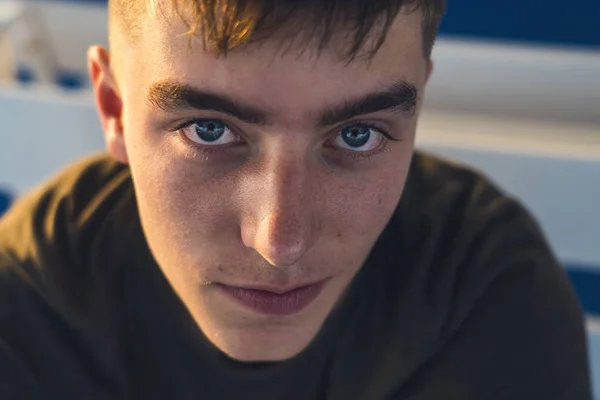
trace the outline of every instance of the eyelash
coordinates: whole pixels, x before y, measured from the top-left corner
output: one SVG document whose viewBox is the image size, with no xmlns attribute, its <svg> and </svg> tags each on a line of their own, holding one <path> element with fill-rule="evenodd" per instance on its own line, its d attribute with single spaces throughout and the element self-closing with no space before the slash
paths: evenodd
<svg viewBox="0 0 600 400">
<path fill-rule="evenodd" d="M 377 155 L 385 152 L 389 150 L 389 141 L 399 142 L 402 140 L 392 137 L 386 129 L 371 122 L 357 121 L 353 121 L 338 128 L 338 132 L 346 128 L 359 125 L 376 131 L 384 137 L 383 143 L 374 150 L 367 152 L 354 151 L 345 149 L 339 149 L 339 151 L 346 153 L 346 157 L 356 161 L 368 160 Z M 207 118 L 195 119 L 185 121 L 172 128 L 168 129 L 169 132 L 175 133 L 178 139 L 192 151 L 194 152 L 194 157 L 197 153 L 201 153 L 205 157 L 222 151 L 229 146 L 202 146 L 192 142 L 180 133 L 181 130 L 199 122 L 205 121 Z M 233 133 L 240 137 L 235 130 L 230 124 L 223 122 Z"/>
<path fill-rule="evenodd" d="M 375 130 L 384 137 L 382 144 L 375 149 L 368 152 L 364 152 L 341 149 L 339 150 L 346 153 L 348 158 L 359 161 L 364 160 L 368 161 L 373 157 L 389 150 L 389 141 L 399 142 L 402 140 L 397 139 L 390 135 L 387 129 L 371 122 L 354 121 L 338 128 L 338 133 L 344 129 L 353 126 L 360 126 Z"/>
<path fill-rule="evenodd" d="M 205 158 L 211 155 L 220 153 L 227 147 L 232 147 L 230 146 L 202 146 L 193 142 L 187 138 L 181 132 L 181 130 L 190 126 L 196 123 L 204 121 L 208 119 L 214 119 L 212 118 L 195 118 L 193 119 L 187 120 L 171 128 L 167 129 L 167 131 L 173 133 L 176 139 L 190 150 L 192 158 L 196 158 L 196 156 L 200 155 Z M 235 135 L 240 136 L 236 133 L 236 129 L 233 129 L 230 124 L 226 123 L 225 124 Z"/>
</svg>

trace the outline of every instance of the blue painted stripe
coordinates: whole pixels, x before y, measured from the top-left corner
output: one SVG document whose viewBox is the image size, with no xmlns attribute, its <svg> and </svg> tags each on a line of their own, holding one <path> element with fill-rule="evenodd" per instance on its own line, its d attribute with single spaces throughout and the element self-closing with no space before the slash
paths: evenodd
<svg viewBox="0 0 600 400">
<path fill-rule="evenodd" d="M 0 217 L 7 210 L 12 202 L 12 197 L 8 192 L 1 189 L 0 190 Z"/>
<path fill-rule="evenodd" d="M 600 46 L 600 0 L 580 0 L 570 3 L 558 0 L 524 0 L 517 2 L 507 2 L 503 0 L 453 0 L 448 3 L 447 14 L 440 28 L 441 34 L 493 39 L 589 46 Z"/>
<path fill-rule="evenodd" d="M 581 303 L 586 313 L 600 315 L 600 267 L 585 266 L 579 265 L 566 265 L 567 273 L 577 293 Z"/>
</svg>

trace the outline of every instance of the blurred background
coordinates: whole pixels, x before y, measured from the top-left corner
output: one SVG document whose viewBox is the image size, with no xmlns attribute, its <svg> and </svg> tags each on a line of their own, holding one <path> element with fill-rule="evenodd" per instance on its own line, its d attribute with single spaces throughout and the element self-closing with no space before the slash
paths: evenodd
<svg viewBox="0 0 600 400">
<path fill-rule="evenodd" d="M 435 72 L 427 90 L 425 107 L 419 129 L 418 147 L 472 165 L 486 173 L 506 190 L 521 199 L 537 217 L 576 288 L 587 315 L 591 360 L 597 396 L 600 400 L 600 222 L 600 0 L 580 0 L 570 5 L 558 0 L 522 0 L 518 2 L 499 0 L 450 0 L 448 12 L 441 29 L 441 38 L 434 51 Z M 79 157 L 103 149 L 103 140 L 86 74 L 86 49 L 91 44 L 107 44 L 106 0 L 53 1 L 0 0 L 0 215 L 15 197 L 33 187 Z"/>
</svg>

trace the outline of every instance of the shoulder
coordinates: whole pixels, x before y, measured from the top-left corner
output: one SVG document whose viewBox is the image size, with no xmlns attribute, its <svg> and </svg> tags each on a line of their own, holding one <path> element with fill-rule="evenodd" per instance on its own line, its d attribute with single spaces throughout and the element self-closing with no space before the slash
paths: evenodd
<svg viewBox="0 0 600 400">
<path fill-rule="evenodd" d="M 419 315 L 419 323 L 423 330 L 418 336 L 432 339 L 424 347 L 434 348 L 435 362 L 430 363 L 426 373 L 429 380 L 419 387 L 424 398 L 438 398 L 449 391 L 459 390 L 461 398 L 517 398 L 533 397 L 537 398 L 578 399 L 589 398 L 589 388 L 586 340 L 582 310 L 568 278 L 549 246 L 535 218 L 518 200 L 505 193 L 484 175 L 470 168 L 423 154 L 416 154 L 407 186 L 393 224 L 398 234 L 398 255 L 403 251 L 409 273 L 402 274 L 410 296 L 400 299 L 411 306 L 410 315 Z"/>
<path fill-rule="evenodd" d="M 129 169 L 113 161 L 107 156 L 102 155 L 85 159 L 68 167 L 47 183 L 21 198 L 0 221 L 0 371 L 9 367 L 15 377 L 9 382 L 0 381 L 0 385 L 10 383 L 6 388 L 25 393 L 35 389 L 38 384 L 62 393 L 67 386 L 72 394 L 84 389 L 70 385 L 73 381 L 83 382 L 88 379 L 86 366 L 102 365 L 103 373 L 109 374 L 113 366 L 119 372 L 118 333 L 121 329 L 121 266 L 113 258 L 111 244 L 119 241 L 118 233 L 125 215 L 135 216 L 135 204 Z"/>
<path fill-rule="evenodd" d="M 491 179 L 480 172 L 466 165 L 418 152 L 414 157 L 404 193 L 395 217 L 413 226 L 418 225 L 422 234 L 429 239 L 438 239 L 440 243 L 462 239 L 455 244 L 480 244 L 476 239 L 484 237 L 498 239 L 498 244 L 507 245 L 515 244 L 520 246 L 527 244 L 545 245 L 544 236 L 534 216 L 517 198 L 507 193 L 496 185 Z M 451 250 L 455 253 L 459 249 L 455 247 Z"/>
<path fill-rule="evenodd" d="M 10 285 L 13 290 L 20 285 L 43 293 L 50 298 L 56 294 L 85 289 L 79 279 L 85 277 L 88 260 L 106 225 L 110 223 L 115 205 L 125 197 L 133 196 L 128 168 L 115 162 L 106 155 L 98 155 L 80 161 L 69 166 L 48 182 L 19 199 L 0 220 L 0 285 Z"/>
<path fill-rule="evenodd" d="M 130 177 L 129 171 L 126 167 L 115 162 L 106 155 L 100 155 L 82 160 L 69 166 L 58 174 L 53 179 L 20 198 L 0 220 L 0 251 L 11 252 L 20 258 L 35 257 L 33 246 L 51 244 L 72 239 L 72 232 L 84 232 L 93 224 L 95 215 L 109 212 L 111 200 L 118 196 L 128 189 Z"/>
<path fill-rule="evenodd" d="M 527 297 L 526 301 L 542 303 L 557 295 L 575 320 L 579 320 L 581 312 L 567 277 L 548 244 L 544 234 L 535 218 L 520 201 L 498 188 L 490 179 L 472 168 L 424 154 L 418 152 L 414 159 L 405 195 L 399 206 L 395 221 L 402 233 L 403 248 L 411 254 L 413 264 L 423 271 L 419 276 L 424 279 L 414 284 L 437 288 L 436 292 L 428 292 L 432 298 L 425 300 L 439 305 L 437 310 L 444 310 L 436 315 L 442 329 L 441 336 L 450 335 L 456 331 L 485 296 L 499 284 L 503 282 L 505 293 L 513 292 Z M 529 290 L 524 290 L 524 285 L 529 285 Z M 542 291 L 541 281 L 546 285 Z"/>
<path fill-rule="evenodd" d="M 497 186 L 491 179 L 475 169 L 469 166 L 422 152 L 416 152 L 413 158 L 403 200 L 410 207 L 417 207 L 425 212 L 433 213 L 440 217 L 455 218 L 456 221 L 470 217 L 472 213 L 485 213 L 491 216 L 498 212 L 504 212 L 506 207 L 514 211 L 526 212 L 525 208 L 513 197 Z"/>
</svg>

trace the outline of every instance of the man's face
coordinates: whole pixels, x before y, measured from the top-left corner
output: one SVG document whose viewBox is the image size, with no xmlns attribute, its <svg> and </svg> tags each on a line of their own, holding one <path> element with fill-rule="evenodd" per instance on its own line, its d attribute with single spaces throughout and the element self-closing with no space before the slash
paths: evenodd
<svg viewBox="0 0 600 400">
<path fill-rule="evenodd" d="M 401 196 L 412 153 L 416 123 L 428 67 L 422 55 L 419 12 L 399 16 L 381 50 L 368 62 L 358 59 L 348 64 L 339 56 L 334 43 L 317 58 L 311 51 L 280 53 L 279 41 L 248 45 L 230 51 L 225 58 L 215 56 L 195 41 L 190 51 L 185 25 L 160 13 L 145 18 L 142 41 L 120 53 L 118 96 L 122 109 L 113 113 L 96 75 L 97 95 L 111 153 L 130 164 L 143 227 L 150 247 L 160 267 L 208 339 L 232 358 L 248 361 L 282 360 L 298 354 L 310 343 L 362 265 L 375 242 L 389 220 Z"/>
</svg>

